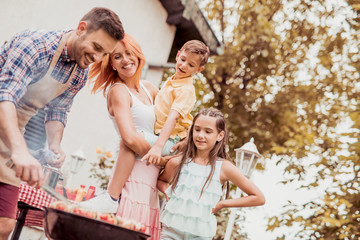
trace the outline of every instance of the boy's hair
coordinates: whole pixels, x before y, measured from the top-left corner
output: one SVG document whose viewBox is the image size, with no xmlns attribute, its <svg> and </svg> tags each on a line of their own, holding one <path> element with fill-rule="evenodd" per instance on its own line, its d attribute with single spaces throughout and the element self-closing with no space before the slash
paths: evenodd
<svg viewBox="0 0 360 240">
<path fill-rule="evenodd" d="M 113 69 L 110 63 L 112 54 L 107 54 L 101 62 L 96 62 L 91 65 L 89 75 L 89 79 L 96 77 L 92 91 L 93 94 L 98 90 L 103 90 L 104 96 L 108 88 L 112 85 L 117 82 L 122 81 L 122 80 L 118 75 L 117 71 L 113 70 Z M 139 43 L 132 37 L 128 34 L 125 34 L 124 38 L 117 44 L 124 44 L 125 48 L 127 49 L 139 59 L 139 64 L 137 69 L 134 75 L 130 80 L 135 82 L 137 88 L 140 89 L 140 83 L 141 73 L 143 68 L 145 64 L 145 57 L 142 51 Z"/>
<path fill-rule="evenodd" d="M 227 137 L 225 119 L 223 115 L 220 110 L 210 107 L 212 108 L 207 108 L 203 109 L 194 117 L 192 125 L 191 125 L 188 137 L 188 140 L 185 152 L 177 169 L 172 183 L 172 191 L 174 191 L 178 182 L 183 165 L 187 162 L 189 158 L 193 159 L 196 155 L 197 149 L 194 143 L 193 136 L 194 129 L 194 125 L 196 121 L 200 115 L 208 116 L 216 118 L 216 129 L 219 134 L 222 130 L 224 132 L 224 136 L 222 140 L 217 142 L 212 149 L 209 154 L 211 170 L 207 179 L 203 186 L 200 194 L 200 198 L 207 184 L 208 187 L 214 174 L 215 170 L 216 161 L 220 158 L 227 160 L 230 158 L 227 152 L 226 153 Z M 229 185 L 227 183 L 227 191 L 226 196 L 228 193 Z"/>
<path fill-rule="evenodd" d="M 100 7 L 95 7 L 82 17 L 81 21 L 83 21 L 87 22 L 87 29 L 89 33 L 102 29 L 106 32 L 112 37 L 117 40 L 122 40 L 124 36 L 124 30 L 121 22 L 117 14 L 111 10 L 106 8 Z"/>
<path fill-rule="evenodd" d="M 180 52 L 183 51 L 199 54 L 201 58 L 201 61 L 200 66 L 202 66 L 206 64 L 208 60 L 210 54 L 210 50 L 209 49 L 202 41 L 196 40 L 190 40 L 185 43 L 180 50 Z"/>
</svg>

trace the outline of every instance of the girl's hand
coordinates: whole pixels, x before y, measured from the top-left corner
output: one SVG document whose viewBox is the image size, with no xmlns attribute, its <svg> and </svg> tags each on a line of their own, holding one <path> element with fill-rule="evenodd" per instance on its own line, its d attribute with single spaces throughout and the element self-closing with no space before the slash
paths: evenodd
<svg viewBox="0 0 360 240">
<path fill-rule="evenodd" d="M 168 155 L 160 158 L 160 162 L 159 162 L 158 166 L 163 167 L 165 167 L 166 163 L 172 158 L 175 156 L 172 155 Z M 148 166 L 150 163 L 147 163 Z"/>
<path fill-rule="evenodd" d="M 212 214 L 216 214 L 217 212 L 223 208 L 223 201 L 225 200 L 220 200 L 215 207 L 215 208 L 212 209 Z"/>
<path fill-rule="evenodd" d="M 170 199 L 166 193 L 164 193 L 165 198 L 167 202 L 170 200 Z"/>
</svg>

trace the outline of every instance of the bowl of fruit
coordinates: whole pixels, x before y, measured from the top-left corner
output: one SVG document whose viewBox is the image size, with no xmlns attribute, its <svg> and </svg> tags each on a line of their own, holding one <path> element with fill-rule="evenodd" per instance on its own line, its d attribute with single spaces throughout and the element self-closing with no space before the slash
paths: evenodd
<svg viewBox="0 0 360 240">
<path fill-rule="evenodd" d="M 104 239 L 109 240 L 113 239 L 140 240 L 145 240 L 151 236 L 144 233 L 146 227 L 137 222 L 129 219 L 122 218 L 113 214 L 108 214 L 86 211 L 75 205 L 69 206 L 61 202 L 56 202 L 45 208 L 44 227 L 47 238 L 57 240 L 75 240 L 82 239 L 93 240 Z"/>
</svg>

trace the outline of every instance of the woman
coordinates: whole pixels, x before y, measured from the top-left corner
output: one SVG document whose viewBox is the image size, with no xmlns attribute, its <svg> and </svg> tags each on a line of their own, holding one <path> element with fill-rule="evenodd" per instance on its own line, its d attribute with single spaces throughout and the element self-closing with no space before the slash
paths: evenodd
<svg viewBox="0 0 360 240">
<path fill-rule="evenodd" d="M 119 207 L 117 202 L 120 188 L 108 188 L 107 192 L 101 195 L 92 201 L 88 201 L 82 204 L 82 207 L 93 210 L 107 212 L 116 212 L 120 216 L 138 221 L 145 225 L 146 229 L 146 233 L 152 235 L 152 239 L 159 239 L 161 230 L 159 220 L 160 212 L 158 194 L 156 186 L 159 168 L 151 163 L 148 167 L 145 162 L 138 161 L 140 157 L 146 154 L 151 147 L 140 132 L 148 132 L 154 135 L 155 112 L 154 114 L 153 103 L 158 90 L 154 85 L 147 81 L 140 81 L 141 73 L 143 67 L 145 63 L 145 58 L 138 43 L 126 33 L 124 38 L 117 46 L 111 56 L 105 58 L 101 64 L 96 63 L 92 65 L 90 72 L 90 78 L 97 76 L 92 92 L 103 90 L 105 96 L 107 92 L 107 103 L 108 111 L 121 140 L 120 145 L 122 156 L 119 156 L 114 166 L 119 176 L 128 176 L 126 183 L 120 183 L 118 179 L 114 176 L 109 185 L 123 186 L 121 193 L 121 199 Z M 136 161 L 128 162 L 123 161 L 124 150 L 130 153 L 135 152 L 137 155 Z M 99 209 L 102 205 L 105 209 Z"/>
</svg>

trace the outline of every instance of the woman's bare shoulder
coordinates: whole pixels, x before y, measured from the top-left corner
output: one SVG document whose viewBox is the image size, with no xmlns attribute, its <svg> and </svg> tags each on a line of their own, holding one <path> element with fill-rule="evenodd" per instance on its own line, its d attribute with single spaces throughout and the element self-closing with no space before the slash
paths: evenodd
<svg viewBox="0 0 360 240">
<path fill-rule="evenodd" d="M 158 88 L 151 82 L 147 80 L 141 80 L 141 81 L 148 90 L 154 91 L 158 91 Z"/>
</svg>

